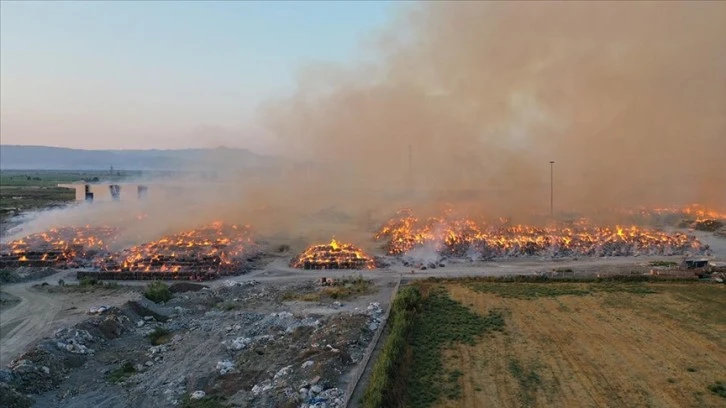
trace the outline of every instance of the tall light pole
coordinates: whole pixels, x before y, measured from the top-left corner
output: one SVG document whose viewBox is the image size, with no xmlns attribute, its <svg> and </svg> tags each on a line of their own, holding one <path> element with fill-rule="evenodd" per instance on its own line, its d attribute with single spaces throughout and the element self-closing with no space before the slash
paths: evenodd
<svg viewBox="0 0 726 408">
<path fill-rule="evenodd" d="M 553 197 L 553 166 L 555 162 L 554 161 L 550 161 L 550 171 L 551 169 L 550 176 L 550 191 L 551 189 L 550 200 L 551 216 L 552 218 L 554 214 Z"/>
</svg>

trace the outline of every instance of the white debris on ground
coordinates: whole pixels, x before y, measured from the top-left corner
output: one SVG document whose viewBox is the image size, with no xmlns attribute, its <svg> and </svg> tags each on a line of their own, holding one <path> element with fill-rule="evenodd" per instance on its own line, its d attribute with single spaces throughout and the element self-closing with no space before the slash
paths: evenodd
<svg viewBox="0 0 726 408">
<path fill-rule="evenodd" d="M 229 360 L 225 360 L 223 361 L 219 361 L 216 366 L 216 369 L 219 371 L 220 375 L 225 375 L 229 373 L 236 373 L 237 371 L 235 367 L 233 362 Z"/>
<path fill-rule="evenodd" d="M 292 373 L 292 366 L 286 366 L 279 370 L 275 375 L 273 379 L 273 380 L 277 380 L 288 375 Z"/>
<path fill-rule="evenodd" d="M 207 395 L 206 394 L 205 392 L 201 390 L 197 390 L 192 393 L 190 397 L 193 400 L 198 400 L 203 398 Z"/>
<path fill-rule="evenodd" d="M 103 314 L 105 312 L 110 309 L 110 306 L 104 305 L 105 306 L 93 307 L 89 308 L 89 311 L 86 313 L 93 315 L 99 314 Z"/>
<path fill-rule="evenodd" d="M 384 310 L 380 307 L 380 303 L 376 302 L 371 302 L 368 306 L 366 310 L 366 314 L 368 315 L 370 319 L 368 325 L 369 330 L 374 331 L 378 329 L 381 324 L 383 320 L 383 316 Z"/>
<path fill-rule="evenodd" d="M 38 398 L 39 406 L 74 392 L 63 408 L 82 408 L 93 404 L 100 395 L 110 398 L 124 398 L 124 402 L 132 406 L 179 406 L 187 399 L 222 398 L 229 405 L 256 408 L 275 406 L 342 407 L 347 376 L 363 356 L 373 335 L 372 327 L 379 328 L 383 311 L 378 303 L 352 299 L 330 302 L 327 308 L 309 303 L 287 304 L 283 295 L 291 290 L 302 292 L 316 290 L 309 281 L 303 286 L 297 283 L 280 288 L 273 285 L 231 282 L 211 289 L 176 293 L 173 299 L 163 305 L 157 305 L 143 300 L 117 308 L 96 307 L 85 321 L 73 327 L 57 331 L 46 347 L 53 348 L 50 357 L 42 350 L 14 364 L 15 369 L 0 371 L 0 382 L 11 383 L 22 394 Z M 150 334 L 164 329 L 163 344 L 151 345 L 159 338 Z M 123 387 L 126 397 L 119 397 L 118 387 Z M 110 379 L 124 369 L 121 379 Z M 67 359 L 81 365 L 69 366 Z"/>
<path fill-rule="evenodd" d="M 92 342 L 95 338 L 86 330 L 73 329 L 65 328 L 57 330 L 54 334 L 54 336 L 57 340 L 56 345 L 58 349 L 77 354 L 91 354 L 95 351 L 86 345 L 86 342 Z"/>
<path fill-rule="evenodd" d="M 299 406 L 301 408 L 340 408 L 345 406 L 344 392 L 337 388 L 331 388 L 324 390 L 320 386 L 314 385 L 309 390 L 305 388 L 300 390 L 300 394 L 303 398 L 305 402 Z"/>
</svg>

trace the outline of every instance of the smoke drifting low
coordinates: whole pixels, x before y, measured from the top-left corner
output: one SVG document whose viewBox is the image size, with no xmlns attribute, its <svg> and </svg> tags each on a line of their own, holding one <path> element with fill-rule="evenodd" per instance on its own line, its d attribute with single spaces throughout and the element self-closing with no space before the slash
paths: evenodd
<svg viewBox="0 0 726 408">
<path fill-rule="evenodd" d="M 304 187 L 310 191 L 321 185 L 380 192 L 413 186 L 420 204 L 449 202 L 474 191 L 479 209 L 499 215 L 520 215 L 549 211 L 549 160 L 555 160 L 556 209 L 591 212 L 615 206 L 679 204 L 693 202 L 716 205 L 726 204 L 726 171 L 723 166 L 726 136 L 726 2 L 423 2 L 409 8 L 381 34 L 376 51 L 379 63 L 346 69 L 319 67 L 312 78 L 303 77 L 294 97 L 266 105 L 261 111 L 261 121 L 280 138 L 290 154 L 324 163 L 330 171 Z M 381 204 L 387 201 L 382 194 L 350 195 L 349 203 Z M 410 145 L 412 176 L 408 176 Z M 322 191 L 315 196 L 329 198 Z"/>
<path fill-rule="evenodd" d="M 549 213 L 550 160 L 554 160 L 555 211 L 578 211 L 589 216 L 613 207 L 678 205 L 694 202 L 717 207 L 726 206 L 726 27 L 726 2 L 424 2 L 406 7 L 373 41 L 375 62 L 349 66 L 318 65 L 302 74 L 295 94 L 286 99 L 269 102 L 260 109 L 258 125 L 276 136 L 286 161 L 256 172 L 240 169 L 239 160 L 227 156 L 213 158 L 220 182 L 192 188 L 193 195 L 152 201 L 141 206 L 109 206 L 51 215 L 33 225 L 64 222 L 133 225 L 128 239 L 140 241 L 216 220 L 249 224 L 263 234 L 307 241 L 354 238 L 353 233 L 370 237 L 370 227 L 404 205 L 425 209 L 448 203 L 475 215 L 527 217 L 534 213 Z M 125 221 L 138 213 L 148 213 L 148 219 L 136 224 Z"/>
</svg>

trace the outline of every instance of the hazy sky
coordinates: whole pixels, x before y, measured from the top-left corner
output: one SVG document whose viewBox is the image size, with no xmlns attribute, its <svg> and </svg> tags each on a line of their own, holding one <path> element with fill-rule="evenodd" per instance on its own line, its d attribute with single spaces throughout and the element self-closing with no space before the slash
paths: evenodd
<svg viewBox="0 0 726 408">
<path fill-rule="evenodd" d="M 158 148 L 231 146 L 256 148 L 259 143 L 243 138 L 247 124 L 259 103 L 293 90 L 296 73 L 307 63 L 323 61 L 344 62 L 357 57 L 367 34 L 384 24 L 392 11 L 390 2 L 251 2 L 213 1 L 45 2 L 3 1 L 0 7 L 0 136 L 3 144 L 27 144 L 90 148 Z"/>
</svg>

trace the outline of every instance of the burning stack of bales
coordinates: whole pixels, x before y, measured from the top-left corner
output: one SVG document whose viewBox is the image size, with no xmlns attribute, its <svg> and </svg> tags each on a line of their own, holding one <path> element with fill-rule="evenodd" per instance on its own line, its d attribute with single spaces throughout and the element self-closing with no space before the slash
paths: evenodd
<svg viewBox="0 0 726 408">
<path fill-rule="evenodd" d="M 24 238 L 12 241 L 6 244 L 0 244 L 0 267 L 22 267 L 20 266 L 71 268 L 91 265 L 93 258 L 105 253 L 107 249 L 107 241 L 117 233 L 117 229 L 109 227 L 68 227 L 56 228 L 40 233 L 32 234 Z"/>
<path fill-rule="evenodd" d="M 455 256 L 473 256 L 484 259 L 531 256 L 620 256 L 702 254 L 708 251 L 708 246 L 703 245 L 694 237 L 679 233 L 670 234 L 663 232 L 634 226 L 628 227 L 596 227 L 582 221 L 572 225 L 541 227 L 517 225 L 491 225 L 464 218 L 448 215 L 419 220 L 409 211 L 404 211 L 389 221 L 376 233 L 375 238 L 386 243 L 384 247 L 390 255 L 400 255 L 420 247 L 433 247 L 440 255 Z"/>
<path fill-rule="evenodd" d="M 220 223 L 215 223 L 209 226 L 168 236 L 155 241 L 139 245 L 98 260 L 97 265 L 102 272 L 112 272 L 103 274 L 102 278 L 123 279 L 192 278 L 201 278 L 240 273 L 244 271 L 245 263 L 256 252 L 250 228 Z"/>
<path fill-rule="evenodd" d="M 334 239 L 330 243 L 326 244 L 313 245 L 300 254 L 291 261 L 290 266 L 295 268 L 308 270 L 315 269 L 376 269 L 375 259 L 365 254 L 361 249 L 357 248 L 350 244 L 342 244 Z"/>
</svg>

